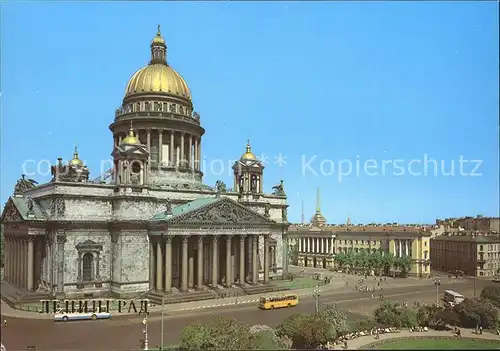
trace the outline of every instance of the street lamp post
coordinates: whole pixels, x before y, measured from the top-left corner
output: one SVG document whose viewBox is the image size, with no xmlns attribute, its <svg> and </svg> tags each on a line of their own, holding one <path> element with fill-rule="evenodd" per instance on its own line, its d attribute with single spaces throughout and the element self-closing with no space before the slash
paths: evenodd
<svg viewBox="0 0 500 351">
<path fill-rule="evenodd" d="M 317 286 L 313 288 L 313 295 L 315 299 L 315 312 L 318 313 L 319 311 L 319 299 L 321 290 L 320 290 L 319 286 Z"/>
<path fill-rule="evenodd" d="M 146 316 L 143 320 L 142 322 L 144 326 L 145 326 L 143 330 L 144 338 L 144 350 L 148 350 L 148 334 L 147 313 Z"/>
<path fill-rule="evenodd" d="M 476 297 L 476 285 L 477 267 L 478 263 L 477 256 L 477 251 L 475 254 L 474 264 L 473 275 L 474 273 L 473 280 L 473 296 Z M 477 248 L 477 245 L 476 246 Z"/>
<path fill-rule="evenodd" d="M 164 294 L 162 297 L 161 318 L 161 339 L 160 350 L 163 350 L 164 340 L 164 302 L 165 304 L 164 298 Z"/>
<path fill-rule="evenodd" d="M 434 279 L 434 283 L 436 287 L 436 306 L 439 306 L 439 287 L 441 282 L 439 277 L 437 275 Z"/>
</svg>

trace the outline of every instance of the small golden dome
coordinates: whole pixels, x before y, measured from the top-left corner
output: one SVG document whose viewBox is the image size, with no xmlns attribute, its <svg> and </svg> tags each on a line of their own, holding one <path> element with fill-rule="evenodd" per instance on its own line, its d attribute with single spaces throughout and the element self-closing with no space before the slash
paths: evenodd
<svg viewBox="0 0 500 351">
<path fill-rule="evenodd" d="M 157 29 L 157 33 L 155 37 L 154 37 L 152 41 L 152 45 L 159 44 L 166 45 L 165 42 L 164 38 L 161 35 L 160 29 L 160 25 L 158 25 Z"/>
<path fill-rule="evenodd" d="M 171 67 L 166 64 L 156 63 L 143 67 L 133 74 L 126 87 L 125 98 L 135 94 L 152 93 L 160 93 L 174 95 L 190 100 L 191 100 L 191 93 L 185 81 L 179 73 L 178 73 Z"/>
<path fill-rule="evenodd" d="M 129 131 L 129 134 L 122 140 L 121 144 L 131 145 L 135 145 L 139 144 L 139 140 L 138 139 L 135 135 L 132 125 L 132 121 L 131 124 Z"/>
<path fill-rule="evenodd" d="M 256 160 L 256 156 L 254 154 L 251 150 L 251 147 L 250 142 L 251 141 L 247 140 L 246 151 L 241 157 L 241 160 Z"/>
<path fill-rule="evenodd" d="M 82 166 L 83 164 L 83 163 L 79 158 L 77 147 L 78 146 L 75 146 L 74 151 L 73 158 L 70 162 L 70 165 L 75 166 Z"/>
</svg>

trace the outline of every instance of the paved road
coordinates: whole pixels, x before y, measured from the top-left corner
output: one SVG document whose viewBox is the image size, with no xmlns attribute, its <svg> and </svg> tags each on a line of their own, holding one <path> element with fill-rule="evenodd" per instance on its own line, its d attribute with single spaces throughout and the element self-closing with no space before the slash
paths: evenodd
<svg viewBox="0 0 500 351">
<path fill-rule="evenodd" d="M 25 350 L 27 345 L 35 345 L 38 350 L 92 350 L 128 349 L 139 348 L 139 341 L 142 337 L 142 317 L 116 317 L 111 320 L 58 323 L 48 320 L 25 319 L 9 318 L 8 326 L 2 329 L 2 341 L 8 350 Z M 298 306 L 293 308 L 270 311 L 262 311 L 250 305 L 211 310 L 203 310 L 192 312 L 177 313 L 164 317 L 164 344 L 174 344 L 179 342 L 181 329 L 197 320 L 201 322 L 207 321 L 215 315 L 222 315 L 236 318 L 248 324 L 266 324 L 274 326 L 282 321 L 286 317 L 295 313 L 306 313 L 314 311 L 314 298 L 304 298 Z M 354 319 L 365 319 L 378 305 L 378 299 L 371 299 L 368 293 L 348 292 L 336 292 L 326 293 L 320 298 L 324 301 L 335 301 Z M 436 293 L 434 285 L 427 286 L 387 288 L 385 294 L 387 299 L 395 301 L 417 301 L 428 303 L 435 301 Z M 160 343 L 161 317 L 155 316 L 149 318 L 148 325 L 150 346 L 154 347 Z M 441 289 L 454 289 L 468 296 L 472 295 L 473 290 L 471 281 L 464 281 L 459 284 L 441 284 Z M 478 281 L 478 292 L 484 283 Z"/>
</svg>

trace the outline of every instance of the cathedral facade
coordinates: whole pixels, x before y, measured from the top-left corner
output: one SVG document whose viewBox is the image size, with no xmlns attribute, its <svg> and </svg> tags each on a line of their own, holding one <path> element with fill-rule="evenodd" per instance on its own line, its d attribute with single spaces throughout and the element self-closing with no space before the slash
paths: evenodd
<svg viewBox="0 0 500 351">
<path fill-rule="evenodd" d="M 234 184 L 230 190 L 221 180 L 213 188 L 204 184 L 201 163 L 203 129 L 200 116 L 194 109 L 190 91 L 185 81 L 167 62 L 167 46 L 159 30 L 150 44 L 151 56 L 149 64 L 134 73 L 127 84 L 123 101 L 110 127 L 113 137 L 113 167 L 97 180 L 90 180 L 90 170 L 83 164 L 76 149 L 71 161 L 63 163 L 61 157 L 52 168 L 53 179 L 44 185 L 22 176 L 6 204 L 1 218 L 4 225 L 5 256 L 4 281 L 23 291 L 43 291 L 60 296 L 134 296 L 147 290 L 163 294 L 183 293 L 268 284 L 271 276 L 286 273 L 288 258 L 287 247 L 287 201 L 282 182 L 275 186 L 272 194 L 264 194 L 263 179 L 264 166 L 253 153 L 249 141 L 244 154 L 233 164 Z"/>
</svg>

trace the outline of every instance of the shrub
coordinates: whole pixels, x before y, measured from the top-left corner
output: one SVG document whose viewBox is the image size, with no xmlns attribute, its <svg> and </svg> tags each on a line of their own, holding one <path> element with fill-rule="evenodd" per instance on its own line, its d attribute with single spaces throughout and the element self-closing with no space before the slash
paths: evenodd
<svg viewBox="0 0 500 351">
<path fill-rule="evenodd" d="M 480 296 L 482 299 L 489 300 L 495 307 L 500 308 L 500 286 L 488 286 L 484 288 L 483 288 Z"/>
<path fill-rule="evenodd" d="M 461 327 L 473 328 L 479 324 L 484 328 L 490 328 L 495 326 L 498 320 L 498 309 L 488 300 L 474 298 L 470 300 L 466 298 L 463 302 L 454 306 L 453 310 L 458 315 Z"/>
<path fill-rule="evenodd" d="M 369 320 L 360 320 L 350 323 L 350 332 L 357 332 L 369 330 L 378 327 L 378 323 L 372 319 L 367 319 Z"/>
<path fill-rule="evenodd" d="M 250 349 L 250 335 L 249 328 L 243 323 L 235 319 L 227 317 L 222 317 L 216 316 L 209 322 L 205 324 L 196 322 L 184 328 L 181 334 L 181 348 L 186 351 L 195 350 L 226 350 L 228 349 L 235 350 Z"/>
<path fill-rule="evenodd" d="M 384 302 L 381 306 L 376 309 L 374 316 L 377 323 L 383 326 L 392 326 L 402 328 L 410 328 L 418 326 L 417 317 L 417 313 L 414 309 L 408 308 L 403 307 L 397 304 L 393 304 L 390 302 Z"/>
<path fill-rule="evenodd" d="M 282 339 L 277 336 L 273 329 L 262 329 L 251 334 L 250 338 L 250 342 L 249 349 L 254 350 L 284 350 L 289 349 L 289 345 Z"/>
<path fill-rule="evenodd" d="M 326 303 L 321 305 L 320 306 L 318 316 L 318 318 L 324 319 L 332 328 L 332 332 L 335 338 L 349 331 L 350 327 L 347 316 L 343 311 L 339 309 L 337 305 L 333 303 Z"/>
<path fill-rule="evenodd" d="M 292 341 L 292 347 L 295 349 L 315 349 L 334 339 L 336 335 L 334 327 L 319 313 L 308 315 L 294 315 L 287 318 L 278 326 L 277 331 L 278 336 L 287 337 Z"/>
</svg>

